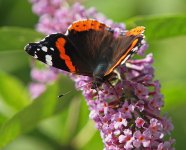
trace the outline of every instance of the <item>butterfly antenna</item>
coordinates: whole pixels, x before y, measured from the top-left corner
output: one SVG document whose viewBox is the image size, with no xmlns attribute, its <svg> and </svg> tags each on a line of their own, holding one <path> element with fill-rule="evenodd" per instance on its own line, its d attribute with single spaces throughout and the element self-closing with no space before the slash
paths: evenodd
<svg viewBox="0 0 186 150">
<path fill-rule="evenodd" d="M 74 90 L 71 90 L 63 94 L 61 94 L 57 97 L 60 98 L 68 94 Z M 77 88 L 80 88 L 92 83 L 92 82 L 93 81 L 89 82 Z"/>
<path fill-rule="evenodd" d="M 73 91 L 71 90 L 63 94 L 61 94 L 57 97 L 60 98 L 70 93 L 71 92 Z"/>
</svg>

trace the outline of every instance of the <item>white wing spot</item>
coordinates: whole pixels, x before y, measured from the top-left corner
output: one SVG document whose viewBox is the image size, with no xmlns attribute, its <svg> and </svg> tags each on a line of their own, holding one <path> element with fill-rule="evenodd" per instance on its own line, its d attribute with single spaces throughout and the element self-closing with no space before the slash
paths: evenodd
<svg viewBox="0 0 186 150">
<path fill-rule="evenodd" d="M 33 57 L 37 59 L 39 57 L 35 54 Z"/>
<path fill-rule="evenodd" d="M 50 50 L 54 51 L 54 48 L 51 47 Z"/>
<path fill-rule="evenodd" d="M 121 62 L 121 66 L 122 65 L 130 58 L 131 54 L 128 54 L 125 59 Z"/>
<path fill-rule="evenodd" d="M 134 52 L 136 52 L 138 49 L 138 47 L 136 47 L 131 50 Z"/>
<path fill-rule="evenodd" d="M 53 62 L 52 64 L 52 59 L 51 55 L 47 55 L 45 56 L 46 62 L 47 64 L 51 66 L 52 66 Z"/>
<path fill-rule="evenodd" d="M 69 33 L 68 29 L 65 33 L 65 35 L 68 35 Z M 71 27 L 70 25 L 69 29 Z"/>
<path fill-rule="evenodd" d="M 45 46 L 44 45 L 41 49 L 45 52 L 47 52 L 48 48 Z"/>
</svg>

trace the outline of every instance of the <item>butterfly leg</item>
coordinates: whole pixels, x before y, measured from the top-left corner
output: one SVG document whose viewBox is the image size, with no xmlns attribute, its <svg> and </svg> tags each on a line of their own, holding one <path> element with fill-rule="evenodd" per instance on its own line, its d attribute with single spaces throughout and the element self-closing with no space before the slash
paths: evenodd
<svg viewBox="0 0 186 150">
<path fill-rule="evenodd" d="M 117 99 L 114 100 L 110 102 L 109 103 L 108 105 L 110 106 L 108 107 L 115 108 L 119 107 L 120 101 L 120 100 L 119 96 L 115 88 L 110 82 L 111 81 L 107 80 L 106 81 L 109 85 L 110 86 L 112 87 L 116 95 Z"/>
<path fill-rule="evenodd" d="M 97 95 L 97 99 L 99 100 L 100 99 L 99 94 L 99 88 L 96 84 L 95 90 Z"/>
<path fill-rule="evenodd" d="M 119 99 L 118 93 L 117 92 L 115 88 L 109 80 L 106 80 L 106 81 L 109 85 L 110 86 L 111 86 L 115 93 L 118 99 Z"/>
</svg>

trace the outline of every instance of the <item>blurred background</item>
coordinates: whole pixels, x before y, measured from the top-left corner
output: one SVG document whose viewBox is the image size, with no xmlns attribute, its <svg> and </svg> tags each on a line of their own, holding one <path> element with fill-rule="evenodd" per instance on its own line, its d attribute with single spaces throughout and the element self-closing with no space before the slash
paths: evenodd
<svg viewBox="0 0 186 150">
<path fill-rule="evenodd" d="M 8 122 L 0 131 L 0 142 L 2 138 L 4 142 L 0 144 L 1 146 L 6 145 L 2 150 L 64 150 L 68 149 L 77 150 L 75 149 L 88 150 L 103 149 L 103 145 L 99 134 L 94 127 L 94 123 L 91 122 L 88 117 L 89 112 L 85 102 L 79 92 L 74 92 L 73 95 L 66 96 L 63 101 L 72 99 L 67 106 L 64 109 L 60 101 L 59 107 L 56 111 L 48 110 L 37 120 L 34 120 L 34 116 L 40 115 L 36 113 L 41 108 L 34 109 L 31 107 L 33 114 L 29 114 L 27 117 L 28 121 L 21 129 L 14 129 L 17 127 L 13 119 L 9 121 L 7 121 L 15 114 L 19 117 L 21 117 L 20 111 L 31 102 L 24 101 L 21 105 L 19 101 L 12 101 L 9 99 L 23 98 L 19 97 L 18 93 L 27 95 L 28 93 L 27 88 L 30 81 L 30 69 L 29 58 L 22 49 L 22 51 L 14 51 L 10 49 L 3 50 L 4 45 L 10 45 L 13 43 L 19 45 L 16 41 L 11 41 L 12 36 L 16 37 L 17 32 L 8 32 L 1 30 L 0 40 L 5 36 L 6 38 L 3 43 L 0 43 L 0 126 L 6 121 Z M 186 66 L 185 68 L 186 60 L 185 58 L 186 54 L 186 36 L 182 35 L 169 38 L 165 38 L 160 40 L 148 40 L 149 48 L 147 53 L 153 53 L 154 57 L 155 78 L 159 80 L 162 86 L 162 94 L 164 95 L 165 105 L 162 112 L 167 112 L 172 119 L 175 128 L 172 135 L 176 140 L 175 148 L 179 150 L 185 149 L 186 127 Z M 149 16 L 153 15 L 158 16 L 186 14 L 186 0 L 155 0 L 157 1 L 142 0 L 138 1 L 134 0 L 109 0 L 105 1 L 95 0 L 84 0 L 83 3 L 86 7 L 94 7 L 101 12 L 116 22 L 125 22 L 129 19 L 138 16 Z M 0 27 L 18 27 L 18 29 L 23 28 L 30 31 L 34 30 L 35 26 L 38 21 L 38 17 L 34 14 L 32 12 L 31 4 L 26 0 L 0 0 Z M 69 90 L 73 88 L 73 83 L 68 78 L 62 77 L 61 81 L 61 85 L 68 85 Z M 54 95 L 47 94 L 39 99 L 52 98 L 54 102 L 59 91 Z M 52 87 L 48 92 L 55 91 L 61 87 Z M 51 101 L 41 101 L 45 105 L 51 105 Z M 11 137 L 13 141 L 7 145 L 5 140 L 11 140 Z M 31 118 L 33 122 L 29 122 L 29 117 Z M 15 136 L 18 131 L 20 136 Z M 33 37 L 35 33 L 31 33 L 29 32 Z M 14 128 L 11 132 L 10 127 Z M 27 32 L 24 33 L 27 37 Z"/>
</svg>

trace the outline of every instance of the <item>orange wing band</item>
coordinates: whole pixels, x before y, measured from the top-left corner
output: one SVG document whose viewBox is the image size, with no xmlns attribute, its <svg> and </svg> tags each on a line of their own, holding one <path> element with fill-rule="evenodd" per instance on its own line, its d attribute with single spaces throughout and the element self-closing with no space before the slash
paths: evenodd
<svg viewBox="0 0 186 150">
<path fill-rule="evenodd" d="M 89 20 L 82 20 L 74 23 L 68 28 L 69 32 L 70 30 L 74 30 L 78 32 L 87 31 L 91 29 L 98 31 L 98 30 L 102 30 L 107 27 L 106 25 L 95 20 L 87 19 Z"/>
<path fill-rule="evenodd" d="M 138 27 L 132 29 L 127 32 L 126 31 L 126 36 L 129 36 L 134 35 L 135 36 L 143 33 L 145 29 L 146 28 L 142 26 L 138 26 Z"/>
<path fill-rule="evenodd" d="M 76 70 L 72 63 L 71 59 L 70 58 L 65 52 L 65 48 L 64 47 L 66 42 L 64 38 L 59 38 L 56 42 L 56 46 L 58 49 L 60 53 L 60 58 L 64 60 L 67 67 L 69 68 L 70 72 L 74 73 Z"/>
</svg>

